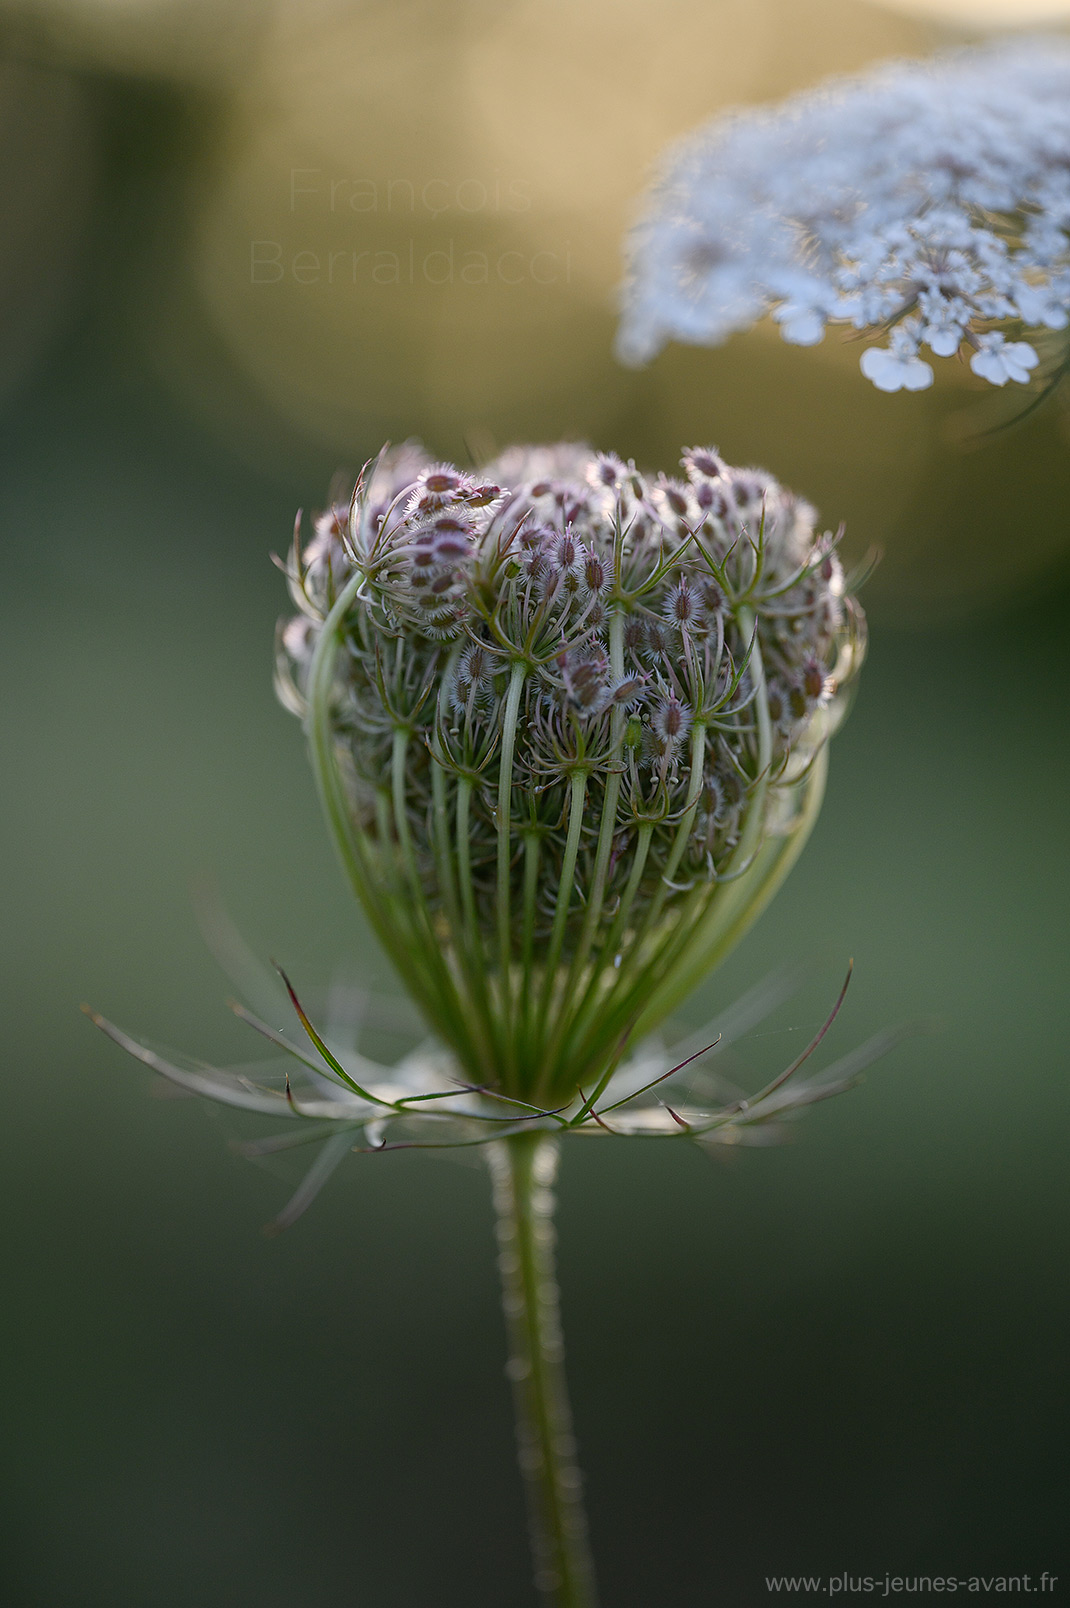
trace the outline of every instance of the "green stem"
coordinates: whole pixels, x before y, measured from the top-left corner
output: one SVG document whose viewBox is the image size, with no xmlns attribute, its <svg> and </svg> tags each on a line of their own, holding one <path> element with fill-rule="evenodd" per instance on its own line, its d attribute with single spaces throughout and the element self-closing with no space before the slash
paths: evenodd
<svg viewBox="0 0 1070 1608">
<path fill-rule="evenodd" d="M 595 1608 L 595 1590 L 564 1371 L 558 1288 L 555 1275 L 552 1186 L 557 1164 L 557 1142 L 547 1134 L 527 1131 L 488 1147 L 493 1180 L 504 1310 L 509 1342 L 508 1374 L 513 1384 L 520 1468 L 526 1484 L 536 1587 L 553 1608 Z"/>
<path fill-rule="evenodd" d="M 811 772 L 806 780 L 798 817 L 785 836 L 767 841 L 757 853 L 751 866 L 741 875 L 737 883 L 723 884 L 724 892 L 738 887 L 739 895 L 728 910 L 715 911 L 713 904 L 687 941 L 687 956 L 672 956 L 680 962 L 653 984 L 645 1010 L 652 1023 L 670 1013 L 735 944 L 747 929 L 760 916 L 793 867 L 817 819 L 823 797 L 827 768 L 827 749 L 823 748 L 815 758 Z M 637 1032 L 646 1030 L 641 1017 Z"/>
<path fill-rule="evenodd" d="M 696 814 L 703 781 L 706 733 L 704 725 L 696 721 L 692 734 L 690 775 L 684 810 L 654 895 L 638 928 L 633 949 L 637 954 L 648 934 L 654 931 L 671 891 L 670 885 L 686 848 Z"/>
<path fill-rule="evenodd" d="M 504 1019 L 509 1019 L 511 1007 L 511 968 L 512 950 L 510 920 L 511 830 L 512 763 L 520 706 L 527 666 L 521 660 L 513 664 L 503 717 L 495 823 L 497 835 L 497 876 L 496 897 L 501 995 Z"/>
<path fill-rule="evenodd" d="M 331 704 L 335 661 L 344 635 L 346 618 L 363 578 L 360 572 L 351 577 L 324 622 L 310 668 L 306 726 L 313 772 L 333 842 L 354 890 L 386 952 L 405 975 L 407 942 L 399 934 L 379 890 L 382 879 L 353 824 L 339 768 L 331 719 Z"/>
<path fill-rule="evenodd" d="M 544 961 L 544 974 L 541 1005 L 540 1046 L 544 1046 L 547 1032 L 552 1044 L 555 1033 L 551 1007 L 565 935 L 570 904 L 574 889 L 576 866 L 582 829 L 588 777 L 584 770 L 572 774 L 569 795 L 568 829 L 549 944 Z M 568 994 L 565 988 L 558 1001 L 557 1010 L 564 1013 Z M 535 1098 L 545 1097 L 543 1078 L 536 1086 Z M 543 1058 L 546 1068 L 553 1066 L 544 1052 Z"/>
<path fill-rule="evenodd" d="M 571 1027 L 566 1052 L 572 1065 L 583 1063 L 576 1060 L 576 1045 L 587 1031 L 592 1019 L 606 1002 L 607 995 L 603 986 L 607 968 L 612 968 L 610 974 L 614 979 L 609 1000 L 616 994 L 616 947 L 626 929 L 628 919 L 641 882 L 654 829 L 650 823 L 645 822 L 638 827 L 632 866 L 619 908 L 601 950 L 601 959 L 593 969 Z"/>
<path fill-rule="evenodd" d="M 537 909 L 538 879 L 541 845 L 540 834 L 529 830 L 524 836 L 524 877 L 522 935 L 522 967 L 520 997 L 518 1002 L 524 1043 L 531 1042 L 531 1015 L 535 1003 L 533 982 L 534 968 L 535 931 Z"/>
<path fill-rule="evenodd" d="M 606 780 L 603 805 L 590 896 L 578 946 L 569 978 L 581 978 L 602 914 L 608 865 L 616 828 L 621 779 L 619 759 L 627 715 L 623 708 L 615 707 L 611 716 L 611 751 L 614 767 Z M 618 683 L 623 677 L 623 615 L 618 609 L 610 619 L 610 667 L 613 680 Z"/>
</svg>

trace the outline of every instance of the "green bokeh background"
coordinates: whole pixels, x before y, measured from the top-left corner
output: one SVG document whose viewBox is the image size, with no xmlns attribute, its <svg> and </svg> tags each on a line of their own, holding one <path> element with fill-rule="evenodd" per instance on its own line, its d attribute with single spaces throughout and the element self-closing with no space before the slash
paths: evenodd
<svg viewBox="0 0 1070 1608">
<path fill-rule="evenodd" d="M 284 589 L 267 558 L 338 465 L 334 445 L 288 435 L 231 437 L 180 398 L 145 354 L 129 301 L 153 281 L 198 152 L 203 108 L 189 93 L 69 67 L 85 95 L 100 175 L 65 318 L 7 403 L 0 446 L 3 584 L 6 1059 L 3 1137 L 3 1599 L 19 1608 L 449 1608 L 531 1603 L 485 1179 L 480 1166 L 403 1155 L 351 1159 L 305 1220 L 279 1241 L 259 1235 L 293 1181 L 230 1154 L 231 1119 L 192 1101 L 155 1101 L 148 1077 L 77 1014 L 82 998 L 136 1032 L 224 1061 L 250 1054 L 191 913 L 190 885 L 206 873 L 260 954 L 278 956 L 312 993 L 342 964 L 394 988 L 332 864 L 296 724 L 272 701 L 269 648 Z M 805 963 L 800 991 L 738 1047 L 755 1084 L 790 1058 L 827 1008 L 851 953 L 857 975 L 834 1039 L 839 1051 L 898 1021 L 929 1023 L 870 1073 L 862 1089 L 809 1115 L 791 1146 L 709 1160 L 684 1146 L 577 1144 L 565 1153 L 560 1192 L 561 1265 L 571 1380 L 606 1608 L 765 1603 L 767 1573 L 1059 1573 L 1066 1508 L 1066 928 L 1070 589 L 1057 556 L 1016 591 L 1001 579 L 1034 528 L 1063 540 L 1065 451 L 1056 408 L 970 455 L 943 444 L 905 506 L 895 588 L 876 593 L 874 645 L 854 714 L 835 744 L 828 801 L 810 846 L 772 910 L 684 1014 L 694 1025 L 784 963 Z M 754 352 L 668 356 L 691 385 L 679 409 L 734 456 L 791 457 L 790 392 L 778 391 L 766 448 L 761 405 L 713 407 L 738 372 L 774 361 Z M 867 502 L 862 429 L 873 399 L 792 353 L 790 376 L 846 419 L 815 488 L 830 519 L 846 501 L 863 547 Z M 951 483 L 972 511 L 956 536 L 962 608 L 944 571 L 933 606 L 918 509 L 944 508 Z M 668 468 L 642 375 L 620 400 L 616 446 Z M 996 554 L 999 583 L 985 590 L 970 552 Z M 917 399 L 880 399 L 888 418 Z M 584 392 L 565 411 L 582 429 Z M 379 442 L 355 437 L 353 463 Z"/>
</svg>

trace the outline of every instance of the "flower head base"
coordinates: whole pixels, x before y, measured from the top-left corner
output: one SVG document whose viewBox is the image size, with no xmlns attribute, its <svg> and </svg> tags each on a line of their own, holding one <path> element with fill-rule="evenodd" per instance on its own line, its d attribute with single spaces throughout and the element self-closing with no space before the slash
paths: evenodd
<svg viewBox="0 0 1070 1608">
<path fill-rule="evenodd" d="M 1028 381 L 1039 357 L 1029 341 L 1005 338 L 1005 332 L 1063 330 L 1070 322 L 1070 44 L 1057 39 L 1003 43 L 921 63 L 901 63 L 796 96 L 779 107 L 721 117 L 672 149 L 630 248 L 630 271 L 618 348 L 625 361 L 646 362 L 671 338 L 712 346 L 770 313 L 789 343 L 816 344 L 831 321 L 890 338 L 889 345 L 862 353 L 861 370 L 880 390 L 924 390 L 934 379 L 922 347 L 943 358 L 968 350 L 973 371 L 994 385 Z"/>
<path fill-rule="evenodd" d="M 643 477 L 632 464 L 576 446 L 511 450 L 475 476 L 430 460 L 412 445 L 384 453 L 356 485 L 349 507 L 320 517 L 307 549 L 296 538 L 287 573 L 300 614 L 280 631 L 279 686 L 284 703 L 304 716 L 327 817 L 358 897 L 424 1014 L 473 1086 L 546 1109 L 607 1085 L 633 1033 L 653 1027 L 721 957 L 767 901 L 793 861 L 819 806 L 827 740 L 863 648 L 861 614 L 845 593 L 834 537 L 815 534 L 813 511 L 760 471 L 728 469 L 711 448 L 685 453 L 683 478 Z"/>
</svg>

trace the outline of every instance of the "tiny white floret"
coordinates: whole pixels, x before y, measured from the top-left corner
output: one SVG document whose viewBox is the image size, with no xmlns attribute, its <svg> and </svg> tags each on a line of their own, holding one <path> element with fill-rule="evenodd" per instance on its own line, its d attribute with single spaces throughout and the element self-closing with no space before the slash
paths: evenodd
<svg viewBox="0 0 1070 1608">
<path fill-rule="evenodd" d="M 1033 347 L 1024 342 L 1007 343 L 1002 335 L 997 332 L 978 337 L 980 347 L 971 360 L 970 366 L 973 371 L 993 384 L 1002 386 L 1009 380 L 1026 384 L 1030 377 L 1030 371 L 1037 366 L 1039 359 Z"/>
</svg>

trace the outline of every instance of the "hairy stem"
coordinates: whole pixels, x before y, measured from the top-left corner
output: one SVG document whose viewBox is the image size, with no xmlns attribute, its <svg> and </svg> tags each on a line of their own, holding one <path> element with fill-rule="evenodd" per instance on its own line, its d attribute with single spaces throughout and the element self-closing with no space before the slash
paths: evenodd
<svg viewBox="0 0 1070 1608">
<path fill-rule="evenodd" d="M 508 1374 L 513 1384 L 520 1466 L 527 1490 L 535 1585 L 552 1608 L 595 1608 L 595 1589 L 564 1370 L 558 1289 L 554 1270 L 553 1183 L 557 1160 L 557 1141 L 544 1133 L 521 1133 L 488 1147 L 493 1180 L 504 1310 L 509 1344 Z"/>
</svg>

